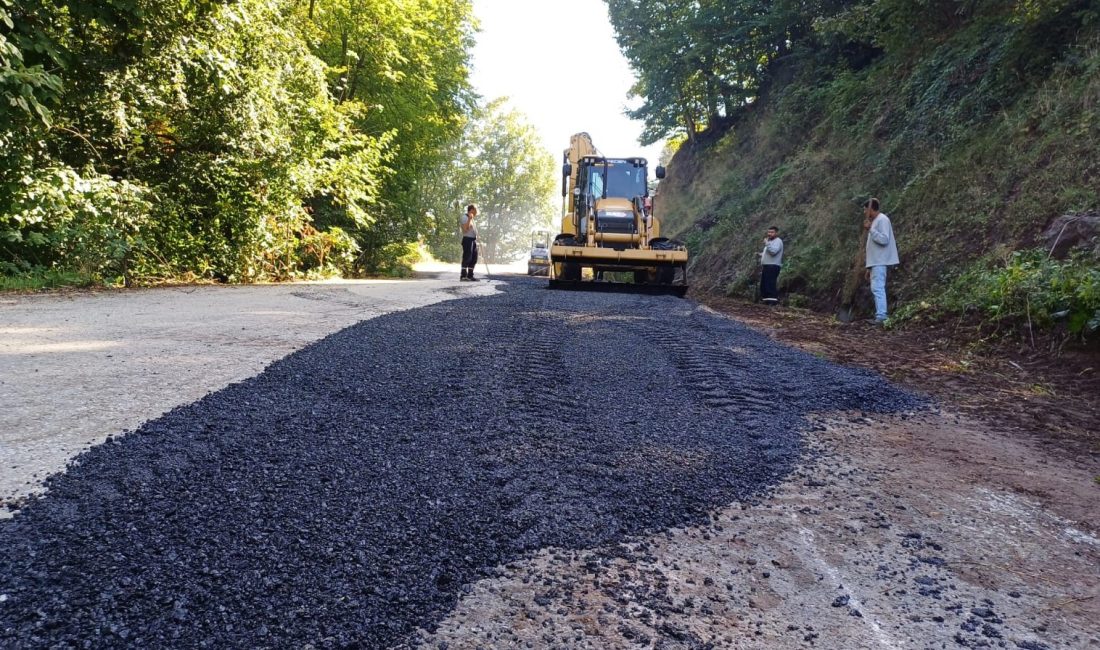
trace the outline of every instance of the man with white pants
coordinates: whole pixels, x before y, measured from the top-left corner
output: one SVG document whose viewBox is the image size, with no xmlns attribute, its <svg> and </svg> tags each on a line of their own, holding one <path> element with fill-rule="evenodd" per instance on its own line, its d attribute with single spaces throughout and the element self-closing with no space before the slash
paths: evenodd
<svg viewBox="0 0 1100 650">
<path fill-rule="evenodd" d="M 866 249 L 866 265 L 869 274 L 872 294 L 875 302 L 875 323 L 881 325 L 888 319 L 886 286 L 887 267 L 900 264 L 899 257 L 891 222 L 888 216 L 880 211 L 880 201 L 876 198 L 871 198 L 864 205 L 864 229 L 868 230 Z"/>
</svg>

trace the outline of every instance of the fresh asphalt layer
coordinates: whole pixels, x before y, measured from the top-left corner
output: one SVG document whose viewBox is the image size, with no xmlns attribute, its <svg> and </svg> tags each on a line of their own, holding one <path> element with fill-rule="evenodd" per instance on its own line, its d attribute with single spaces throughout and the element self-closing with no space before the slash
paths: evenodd
<svg viewBox="0 0 1100 650">
<path fill-rule="evenodd" d="M 548 547 L 586 548 L 705 520 L 715 508 L 755 499 L 784 479 L 804 451 L 800 436 L 811 413 L 852 410 L 886 413 L 915 409 L 921 402 L 868 372 L 844 368 L 777 344 L 765 336 L 684 300 L 668 297 L 547 291 L 543 282 L 514 279 L 497 295 L 456 300 L 379 317 L 335 333 L 269 366 L 265 371 L 155 419 L 83 454 L 11 520 L 0 522 L 0 647 L 391 647 L 408 641 L 443 618 L 477 579 L 496 573 L 502 565 Z"/>
</svg>

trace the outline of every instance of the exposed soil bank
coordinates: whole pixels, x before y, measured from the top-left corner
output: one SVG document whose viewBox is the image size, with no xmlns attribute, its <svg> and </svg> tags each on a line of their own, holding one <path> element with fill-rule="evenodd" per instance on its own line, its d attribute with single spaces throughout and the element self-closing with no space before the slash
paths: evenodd
<svg viewBox="0 0 1100 650">
<path fill-rule="evenodd" d="M 933 396 L 959 412 L 987 422 L 1007 434 L 1022 435 L 1056 455 L 1100 465 L 1100 352 L 1067 346 L 1052 351 L 1048 342 L 1041 350 L 1022 345 L 984 343 L 979 345 L 977 329 L 957 323 L 934 326 L 914 326 L 885 330 L 862 323 L 843 324 L 826 315 L 800 309 L 772 308 L 706 294 L 697 297 L 714 309 L 762 331 L 777 340 L 832 361 L 870 369 L 904 386 Z"/>
</svg>

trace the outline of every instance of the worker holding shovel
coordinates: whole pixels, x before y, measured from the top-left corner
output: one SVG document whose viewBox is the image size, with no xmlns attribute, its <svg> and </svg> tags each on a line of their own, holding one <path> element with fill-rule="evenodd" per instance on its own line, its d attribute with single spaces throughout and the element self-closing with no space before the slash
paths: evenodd
<svg viewBox="0 0 1100 650">
<path fill-rule="evenodd" d="M 886 287 L 887 267 L 899 265 L 900 261 L 891 222 L 888 216 L 880 211 L 880 201 L 876 198 L 871 198 L 864 205 L 864 219 L 863 228 L 867 230 L 866 253 L 866 263 L 875 305 L 875 313 L 874 324 L 883 325 L 888 317 Z"/>
</svg>

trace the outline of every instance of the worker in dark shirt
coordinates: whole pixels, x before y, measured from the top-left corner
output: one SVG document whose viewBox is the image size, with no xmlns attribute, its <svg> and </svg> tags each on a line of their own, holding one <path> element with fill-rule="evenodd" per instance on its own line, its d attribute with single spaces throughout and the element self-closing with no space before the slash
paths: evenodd
<svg viewBox="0 0 1100 650">
<path fill-rule="evenodd" d="M 773 226 L 768 229 L 763 242 L 764 246 L 760 256 L 761 272 L 760 294 L 762 300 L 765 304 L 774 305 L 778 304 L 778 278 L 782 264 L 784 248 L 784 243 L 778 235 L 778 228 Z"/>
<path fill-rule="evenodd" d="M 478 259 L 477 240 L 478 232 L 474 221 L 479 212 L 478 207 L 474 204 L 469 204 L 466 209 L 466 213 L 460 222 L 462 237 L 462 267 L 460 281 L 478 281 L 474 276 L 474 269 Z"/>
</svg>

